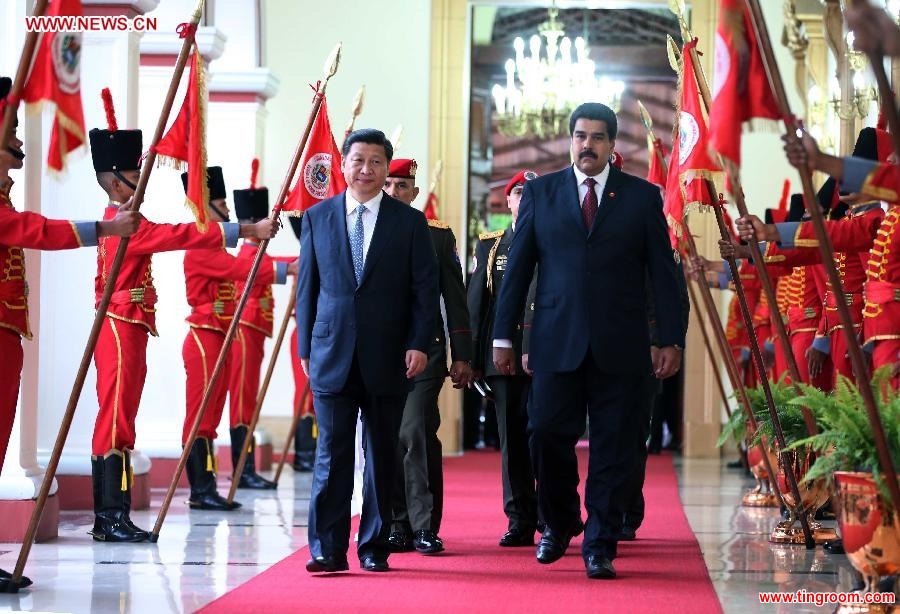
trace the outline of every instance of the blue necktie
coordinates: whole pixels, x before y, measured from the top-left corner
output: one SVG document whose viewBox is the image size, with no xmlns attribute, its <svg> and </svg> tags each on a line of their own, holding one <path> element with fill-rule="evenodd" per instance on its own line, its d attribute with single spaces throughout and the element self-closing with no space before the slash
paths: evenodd
<svg viewBox="0 0 900 614">
<path fill-rule="evenodd" d="M 356 217 L 353 229 L 350 235 L 350 242 L 351 252 L 357 284 L 359 284 L 363 275 L 364 259 L 363 249 L 364 239 L 363 214 L 367 209 L 364 205 L 360 204 L 356 210 Z"/>
</svg>

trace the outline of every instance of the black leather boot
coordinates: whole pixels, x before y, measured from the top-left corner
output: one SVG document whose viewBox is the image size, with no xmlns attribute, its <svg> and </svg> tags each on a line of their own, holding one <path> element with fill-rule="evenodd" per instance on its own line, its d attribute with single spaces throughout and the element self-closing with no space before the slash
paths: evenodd
<svg viewBox="0 0 900 614">
<path fill-rule="evenodd" d="M 197 509 L 223 511 L 232 511 L 242 506 L 237 501 L 230 503 L 217 492 L 213 445 L 206 437 L 198 437 L 194 442 L 189 454 L 186 465 L 186 470 L 191 489 L 189 503 L 190 509 Z"/>
<path fill-rule="evenodd" d="M 124 464 L 126 456 L 115 451 L 104 458 L 92 456 L 92 474 L 95 520 L 93 529 L 89 532 L 96 541 L 117 542 L 141 542 L 149 539 L 149 533 L 138 528 L 130 521 L 129 514 L 131 484 L 130 471 L 126 471 Z"/>
<path fill-rule="evenodd" d="M 275 483 L 266 479 L 258 474 L 255 469 L 255 442 L 252 436 L 250 442 L 249 449 L 239 482 L 238 488 L 266 490 L 278 488 Z M 230 429 L 231 441 L 231 452 L 233 471 L 237 466 L 242 446 L 248 432 L 248 427 L 244 425 Z"/>
<path fill-rule="evenodd" d="M 124 452 L 125 456 L 125 461 L 127 469 L 128 490 L 124 492 L 125 518 L 125 523 L 135 531 L 144 531 L 137 527 L 130 518 L 131 505 L 132 501 L 132 495 L 134 479 L 133 468 L 131 464 L 131 451 L 126 449 Z"/>
<path fill-rule="evenodd" d="M 311 415 L 307 415 L 298 421 L 298 425 L 295 434 L 295 454 L 292 466 L 295 471 L 300 472 L 312 472 L 314 468 L 315 456 L 317 441 L 315 434 L 315 417 Z"/>
</svg>

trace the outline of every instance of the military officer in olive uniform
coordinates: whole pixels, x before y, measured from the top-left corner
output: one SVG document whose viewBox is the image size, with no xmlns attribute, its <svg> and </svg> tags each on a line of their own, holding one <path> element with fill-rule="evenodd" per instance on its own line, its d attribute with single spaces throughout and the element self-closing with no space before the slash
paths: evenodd
<svg viewBox="0 0 900 614">
<path fill-rule="evenodd" d="M 438 534 L 442 517 L 443 501 L 442 448 L 437 435 L 440 419 L 438 396 L 448 374 L 445 323 L 440 303 L 435 305 L 437 326 L 428 351 L 428 363 L 424 371 L 415 378 L 414 386 L 408 395 L 401 423 L 397 461 L 399 470 L 392 501 L 393 523 L 389 541 L 392 551 L 399 552 L 415 550 L 423 554 L 434 554 L 444 550 L 444 545 Z M 445 222 L 429 218 L 428 226 L 439 265 L 439 287 L 446 315 L 446 326 L 449 336 L 452 361 L 449 373 L 454 386 L 459 388 L 468 386 L 472 380 L 472 343 L 463 277 L 454 233 Z M 384 191 L 389 195 L 410 205 L 420 191 L 415 184 L 417 165 L 413 159 L 393 159 L 390 164 Z"/>
<path fill-rule="evenodd" d="M 475 356 L 473 367 L 477 375 L 483 374 L 494 395 L 499 430 L 502 464 L 503 508 L 508 520 L 508 530 L 499 541 L 500 547 L 534 546 L 534 535 L 538 525 L 537 502 L 534 474 L 530 458 L 527 430 L 527 403 L 530 387 L 530 378 L 527 367 L 529 311 L 533 312 L 534 281 L 522 314 L 514 343 L 516 355 L 523 367 L 510 376 L 500 374 L 494 364 L 492 354 L 493 329 L 497 299 L 505 272 L 524 184 L 538 175 L 532 171 L 524 170 L 515 175 L 508 183 L 504 191 L 512 214 L 512 224 L 507 229 L 481 234 L 476 249 L 476 267 L 471 278 L 468 290 L 468 302 L 475 344 Z"/>
</svg>

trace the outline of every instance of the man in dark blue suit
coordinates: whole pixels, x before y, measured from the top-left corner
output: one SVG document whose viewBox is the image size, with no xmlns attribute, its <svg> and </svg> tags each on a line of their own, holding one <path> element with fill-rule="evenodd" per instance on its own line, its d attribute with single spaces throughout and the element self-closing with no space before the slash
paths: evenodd
<svg viewBox="0 0 900 614">
<path fill-rule="evenodd" d="M 562 557 L 572 538 L 585 530 L 582 552 L 589 578 L 615 578 L 613 564 L 621 519 L 615 519 L 611 498 L 629 474 L 642 421 L 630 411 L 639 405 L 652 375 L 661 379 L 673 375 L 679 367 L 685 331 L 680 319 L 678 282 L 658 188 L 607 163 L 616 143 L 617 119 L 613 111 L 600 103 L 588 103 L 576 108 L 570 119 L 572 167 L 526 182 L 504 282 L 500 294 L 494 331 L 494 361 L 500 373 L 515 373 L 515 355 L 510 347 L 536 264 L 539 268 L 529 352 L 529 368 L 534 372 L 528 412 L 531 454 L 537 480 L 539 512 L 546 526 L 536 551 L 539 563 L 551 563 Z M 579 479 L 575 445 L 584 428 L 586 411 L 589 422 L 590 455 L 585 490 L 586 526 L 582 524 L 578 488 Z M 648 273 L 655 303 L 660 350 L 651 361 L 645 292 Z"/>
<path fill-rule="evenodd" d="M 395 478 L 395 457 L 404 403 L 415 376 L 424 370 L 434 325 L 434 305 L 438 303 L 438 266 L 423 213 L 383 193 L 393 148 L 381 131 L 366 129 L 353 132 L 344 141 L 342 168 L 348 190 L 311 208 L 303 215 L 296 313 L 299 358 L 313 390 L 319 431 L 309 513 L 310 572 L 347 571 L 357 416 L 362 413 L 365 460 L 362 509 L 357 549 L 362 570 L 387 572 L 391 515 L 391 491 Z"/>
</svg>

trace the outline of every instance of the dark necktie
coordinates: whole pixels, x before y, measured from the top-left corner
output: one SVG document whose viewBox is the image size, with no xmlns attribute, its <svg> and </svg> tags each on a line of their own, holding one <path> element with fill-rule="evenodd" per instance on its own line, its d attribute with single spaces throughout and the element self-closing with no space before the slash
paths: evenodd
<svg viewBox="0 0 900 614">
<path fill-rule="evenodd" d="M 588 177 L 583 182 L 588 188 L 582 204 L 582 215 L 585 226 L 588 232 L 591 230 L 596 214 L 598 207 L 598 200 L 596 192 L 594 188 L 597 183 L 595 179 Z"/>
</svg>

